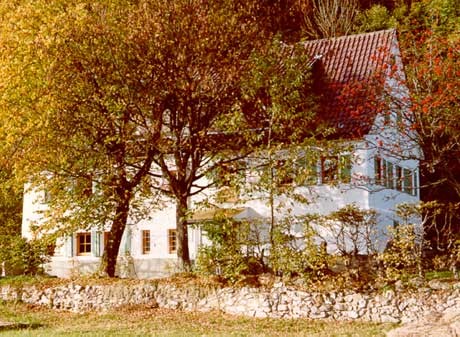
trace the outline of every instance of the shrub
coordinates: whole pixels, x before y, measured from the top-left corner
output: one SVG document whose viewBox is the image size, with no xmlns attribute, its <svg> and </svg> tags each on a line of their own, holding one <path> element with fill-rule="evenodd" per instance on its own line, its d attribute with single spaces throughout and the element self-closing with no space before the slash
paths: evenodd
<svg viewBox="0 0 460 337">
<path fill-rule="evenodd" d="M 273 234 L 273 241 L 269 258 L 269 265 L 276 274 L 286 276 L 300 276 L 304 278 L 308 278 L 320 276 L 327 271 L 330 258 L 327 253 L 325 245 L 317 244 L 317 233 L 310 224 L 311 219 L 315 216 L 309 216 L 301 218 L 286 218 L 278 224 Z M 303 226 L 303 231 L 299 234 L 292 228 L 296 226 Z"/>
<path fill-rule="evenodd" d="M 218 217 L 211 221 L 207 221 L 201 224 L 203 229 L 211 243 L 209 246 L 202 246 L 199 251 L 196 262 L 196 272 L 208 275 L 218 274 L 230 282 L 235 282 L 246 275 L 254 275 L 265 271 L 264 254 L 261 241 L 255 224 L 250 224 L 244 221 L 237 221 L 223 216 Z"/>
<path fill-rule="evenodd" d="M 0 262 L 5 262 L 6 275 L 17 275 L 21 274 L 28 275 L 34 275 L 42 273 L 42 264 L 47 261 L 49 254 L 49 246 L 45 240 L 35 240 L 29 241 L 19 236 L 7 236 L 2 238 L 2 247 L 0 250 Z"/>
<path fill-rule="evenodd" d="M 384 277 L 388 280 L 398 280 L 403 274 L 420 272 L 421 258 L 419 250 L 420 243 L 417 240 L 417 236 L 415 226 L 411 224 L 407 224 L 388 229 L 392 238 L 389 242 L 384 252 L 379 255 L 378 259 L 382 263 L 384 270 Z"/>
</svg>

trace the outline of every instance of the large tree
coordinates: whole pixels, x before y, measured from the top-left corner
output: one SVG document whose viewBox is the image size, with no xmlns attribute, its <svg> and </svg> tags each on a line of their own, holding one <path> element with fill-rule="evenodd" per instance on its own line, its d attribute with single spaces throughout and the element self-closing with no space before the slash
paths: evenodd
<svg viewBox="0 0 460 337">
<path fill-rule="evenodd" d="M 436 251 L 442 253 L 453 248 L 452 243 L 459 239 L 460 221 L 460 177 L 458 173 L 460 169 L 460 38 L 459 32 L 460 26 L 459 9 L 456 1 L 448 0 L 444 1 L 423 1 L 413 4 L 407 19 L 402 26 L 402 48 L 411 96 L 411 107 L 417 133 L 417 140 L 423 151 L 423 159 L 421 163 L 422 200 L 438 206 L 434 208 L 426 207 L 423 212 L 431 214 L 433 220 L 426 223 L 427 237 Z"/>
<path fill-rule="evenodd" d="M 227 1 L 106 1 L 96 4 L 82 4 L 77 1 L 24 1 L 17 4 L 1 6 L 4 25 L 2 37 L 2 112 L 5 122 L 3 126 L 6 148 L 15 149 L 16 173 L 52 197 L 48 199 L 47 224 L 42 224 L 41 230 L 58 235 L 97 225 L 110 227 L 110 237 L 104 253 L 104 269 L 109 276 L 113 276 L 121 238 L 129 217 L 134 215 L 133 205 L 141 205 L 142 194 L 154 201 L 151 186 L 170 195 L 176 204 L 178 247 L 177 253 L 181 267 L 187 269 L 190 265 L 187 234 L 187 218 L 189 214 L 189 198 L 215 183 L 199 183 L 215 168 L 246 155 L 254 144 L 263 143 L 263 131 L 269 117 L 261 105 L 249 102 L 269 99 L 266 92 L 247 94 L 240 88 L 258 59 L 253 52 L 267 46 L 272 34 L 258 28 L 253 6 Z M 168 187 L 155 183 L 165 178 Z M 298 109 L 290 108 L 298 114 L 303 111 L 300 103 Z M 6 121 L 8 114 L 15 117 Z"/>
<path fill-rule="evenodd" d="M 248 79 L 279 68 L 267 66 L 257 66 L 272 47 L 270 34 L 260 29 L 252 13 L 254 7 L 243 5 L 237 6 L 231 1 L 183 1 L 159 4 L 151 3 L 145 10 L 155 15 L 155 25 L 145 21 L 145 26 L 151 26 L 157 37 L 153 43 L 160 54 L 166 56 L 161 74 L 164 84 L 162 145 L 153 160 L 160 169 L 156 176 L 166 178 L 169 191 L 176 203 L 176 218 L 178 245 L 177 253 L 180 267 L 186 269 L 190 267 L 187 232 L 190 209 L 190 197 L 217 183 L 212 179 L 207 179 L 218 168 L 244 157 L 254 150 L 254 146 L 263 144 L 265 131 L 270 116 L 264 105 L 256 102 L 273 100 L 274 93 L 257 89 L 257 84 Z M 307 103 L 286 99 L 282 104 L 279 100 L 278 109 L 291 105 L 291 111 L 300 114 L 306 111 Z M 286 98 L 294 91 L 298 93 L 306 88 L 298 82 L 285 89 Z M 280 79 L 282 74 L 278 73 L 269 75 L 273 80 Z M 285 125 L 294 121 L 284 118 Z M 305 92 L 296 97 L 307 97 Z M 290 115 L 287 110 L 283 116 Z"/>
<path fill-rule="evenodd" d="M 455 240 L 460 226 L 459 202 L 460 198 L 460 178 L 457 173 L 460 169 L 460 126 L 459 122 L 460 102 L 460 64 L 459 60 L 460 38 L 458 33 L 460 28 L 459 11 L 456 0 L 437 1 L 431 0 L 413 1 L 411 6 L 402 2 L 391 12 L 381 7 L 373 7 L 362 16 L 362 29 L 382 29 L 392 26 L 398 27 L 403 63 L 405 67 L 406 78 L 394 77 L 398 83 L 409 87 L 410 100 L 398 102 L 411 113 L 406 116 L 413 127 L 406 132 L 421 149 L 423 153 L 420 164 L 421 182 L 421 200 L 428 203 L 421 209 L 425 216 L 431 215 L 425 225 L 427 236 L 432 242 L 435 248 L 442 250 Z M 378 13 L 385 14 L 386 19 L 382 20 L 382 15 L 377 16 Z M 403 125 L 409 124 L 403 119 Z"/>
<path fill-rule="evenodd" d="M 2 5 L 2 84 L 2 130 L 6 137 L 5 147 L 14 148 L 16 174 L 31 183 L 33 188 L 46 190 L 50 207 L 46 213 L 47 223 L 41 225 L 42 232 L 60 235 L 97 225 L 101 231 L 110 225 L 110 235 L 103 254 L 104 270 L 110 276 L 114 276 L 116 260 L 122 236 L 131 210 L 132 202 L 151 166 L 161 126 L 162 107 L 158 97 L 160 80 L 157 76 L 157 69 L 163 65 L 158 60 L 157 51 L 139 24 L 138 18 L 142 13 L 142 8 L 127 1 L 109 2 L 82 5 L 77 1 L 25 1 L 17 5 Z"/>
</svg>

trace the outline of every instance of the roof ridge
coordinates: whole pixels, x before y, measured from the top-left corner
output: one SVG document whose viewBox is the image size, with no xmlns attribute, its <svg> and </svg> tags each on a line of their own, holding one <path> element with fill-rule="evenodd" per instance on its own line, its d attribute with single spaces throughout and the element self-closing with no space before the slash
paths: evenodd
<svg viewBox="0 0 460 337">
<path fill-rule="evenodd" d="M 397 41 L 396 28 L 378 31 L 317 40 L 306 41 L 301 45 L 313 62 L 308 63 L 312 64 L 318 62 L 322 64 L 321 82 L 322 86 L 319 90 L 321 97 L 321 118 L 330 125 L 337 128 L 337 132 L 350 136 L 355 135 L 362 136 L 369 131 L 380 106 L 379 99 L 380 91 L 383 90 L 384 82 L 380 81 L 382 75 L 385 76 L 385 65 L 390 61 L 394 51 L 392 46 Z"/>
<path fill-rule="evenodd" d="M 360 36 L 373 35 L 378 35 L 382 34 L 391 33 L 396 34 L 397 30 L 396 28 L 391 28 L 389 29 L 381 30 L 377 31 L 360 33 L 356 34 L 347 35 L 343 35 L 335 37 L 331 37 L 319 39 L 302 41 L 301 43 L 305 44 L 310 43 L 318 43 L 331 41 L 336 40 L 348 39 L 362 37 Z"/>
</svg>

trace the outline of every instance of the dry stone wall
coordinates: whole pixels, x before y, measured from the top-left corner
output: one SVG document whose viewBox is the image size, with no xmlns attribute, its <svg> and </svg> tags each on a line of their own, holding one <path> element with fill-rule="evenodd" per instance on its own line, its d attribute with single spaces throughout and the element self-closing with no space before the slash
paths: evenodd
<svg viewBox="0 0 460 337">
<path fill-rule="evenodd" d="M 201 288 L 197 286 L 178 286 L 170 284 L 143 281 L 138 283 L 126 283 L 99 285 L 88 285 L 70 284 L 42 289 L 32 286 L 18 288 L 7 286 L 0 287 L 0 300 L 9 301 L 21 301 L 27 303 L 46 306 L 54 309 L 78 312 L 107 310 L 126 305 L 145 305 L 164 308 L 205 311 L 219 310 L 227 313 L 257 317 L 330 319 L 337 320 L 351 320 L 356 319 L 377 322 L 412 322 L 431 313 L 441 314 L 450 310 L 460 311 L 460 284 L 453 285 L 450 289 L 436 290 L 428 287 L 414 292 L 397 292 L 390 290 L 379 293 L 367 294 L 352 292 L 327 292 L 323 293 L 302 291 L 290 288 L 279 282 L 269 289 L 245 287 L 241 288 Z"/>
</svg>

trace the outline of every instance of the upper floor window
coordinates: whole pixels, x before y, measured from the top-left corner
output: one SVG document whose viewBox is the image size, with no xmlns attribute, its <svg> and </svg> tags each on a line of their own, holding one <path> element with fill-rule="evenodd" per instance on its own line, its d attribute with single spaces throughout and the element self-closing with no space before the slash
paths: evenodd
<svg viewBox="0 0 460 337">
<path fill-rule="evenodd" d="M 265 177 L 265 179 L 273 179 L 277 186 L 308 186 L 320 184 L 331 184 L 342 183 L 346 184 L 351 182 L 352 168 L 352 155 L 347 153 L 342 154 L 320 155 L 320 150 L 315 149 L 299 153 L 297 157 L 277 158 L 271 161 L 271 167 L 267 162 L 266 171 L 260 171 L 260 175 L 257 178 Z M 254 180 L 252 178 L 250 182 L 257 182 L 260 180 Z M 250 172 L 248 169 L 246 172 Z"/>
<path fill-rule="evenodd" d="M 321 184 L 329 184 L 338 182 L 343 183 L 349 183 L 351 180 L 351 155 L 335 155 L 333 156 L 325 156 L 321 157 L 320 174 L 321 172 Z"/>
<path fill-rule="evenodd" d="M 402 185 L 402 190 L 406 193 L 407 193 L 415 195 L 414 180 L 414 176 L 413 172 L 407 169 L 402 169 L 402 174 L 399 179 L 401 179 L 403 184 Z"/>
<path fill-rule="evenodd" d="M 283 184 L 290 184 L 295 183 L 299 185 L 315 185 L 319 183 L 322 184 L 347 183 L 351 182 L 351 167 L 352 169 L 351 156 L 348 154 L 342 154 L 338 155 L 333 155 L 318 157 L 317 155 L 310 158 L 303 157 L 299 157 L 295 162 L 292 169 L 287 170 L 285 169 L 281 171 L 282 173 L 278 180 Z"/>
<path fill-rule="evenodd" d="M 52 193 L 47 189 L 45 189 L 44 192 L 43 203 L 45 203 L 46 204 L 51 202 L 52 200 Z"/>
<path fill-rule="evenodd" d="M 274 163 L 273 174 L 275 178 L 277 183 L 280 185 L 291 185 L 295 182 L 294 181 L 295 174 L 292 162 L 291 163 L 286 160 L 276 160 Z"/>
<path fill-rule="evenodd" d="M 374 174 L 375 184 L 383 186 L 387 188 L 397 190 L 412 195 L 416 196 L 418 187 L 418 177 L 417 170 L 411 170 L 400 166 L 378 156 L 374 157 Z"/>
</svg>

